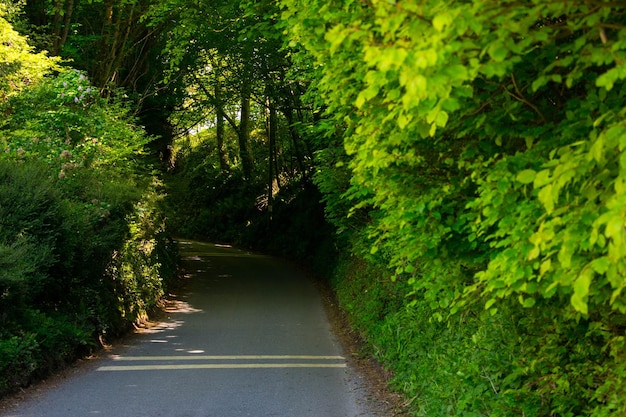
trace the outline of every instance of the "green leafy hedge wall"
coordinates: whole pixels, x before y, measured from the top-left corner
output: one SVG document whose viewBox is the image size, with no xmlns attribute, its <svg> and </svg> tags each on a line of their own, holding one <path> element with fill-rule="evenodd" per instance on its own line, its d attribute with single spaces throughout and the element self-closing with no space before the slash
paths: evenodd
<svg viewBox="0 0 626 417">
<path fill-rule="evenodd" d="M 325 106 L 326 126 L 340 127 L 347 163 L 334 166 L 350 174 L 350 189 L 342 191 L 332 187 L 333 174 L 318 173 L 319 187 L 328 195 L 327 208 L 330 217 L 360 216 L 365 233 L 355 232 L 353 251 L 373 265 L 384 265 L 389 275 L 404 287 L 405 307 L 381 317 L 403 327 L 397 337 L 423 330 L 430 346 L 414 338 L 414 381 L 406 384 L 419 415 L 614 415 L 626 413 L 626 293 L 626 121 L 626 7 L 617 1 L 563 1 L 316 1 L 282 0 L 283 14 L 292 47 L 300 47 L 316 65 L 310 93 Z M 450 391 L 427 389 L 428 375 L 443 376 L 438 384 L 450 383 Z M 443 367 L 431 355 L 425 365 L 416 364 L 443 345 Z M 348 214 L 336 200 L 337 193 L 352 203 Z M 443 404 L 445 412 L 428 408 L 433 404 Z"/>
<path fill-rule="evenodd" d="M 25 38 L 17 34 L 3 17 L 0 7 L 0 162 L 0 396 L 56 369 L 64 363 L 92 350 L 108 338 L 118 335 L 134 322 L 143 318 L 148 310 L 156 305 L 175 269 L 173 247 L 166 238 L 164 220 L 156 209 L 159 185 L 142 159 L 143 147 L 150 139 L 135 122 L 121 99 L 103 99 L 83 73 L 58 65 L 58 61 L 33 52 Z"/>
</svg>

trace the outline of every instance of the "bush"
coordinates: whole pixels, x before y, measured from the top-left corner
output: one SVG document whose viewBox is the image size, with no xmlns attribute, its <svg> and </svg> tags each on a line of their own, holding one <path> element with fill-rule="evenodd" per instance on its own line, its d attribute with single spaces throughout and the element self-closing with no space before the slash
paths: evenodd
<svg viewBox="0 0 626 417">
<path fill-rule="evenodd" d="M 103 337 L 118 335 L 156 305 L 166 286 L 163 277 L 171 279 L 175 271 L 173 245 L 165 238 L 165 221 L 156 208 L 159 197 L 159 184 L 151 179 L 149 166 L 142 166 L 143 148 L 151 139 L 137 126 L 124 103 L 118 99 L 102 99 L 82 72 L 61 68 L 56 76 L 46 76 L 46 70 L 25 80 L 28 74 L 20 71 L 3 72 L 4 43 L 0 41 L 0 148 L 0 306 L 0 396 L 24 385 L 98 346 Z M 31 51 L 23 44 L 23 55 L 11 56 L 18 65 Z M 28 72 L 30 63 L 25 62 L 24 70 Z"/>
<path fill-rule="evenodd" d="M 56 242 L 60 235 L 59 226 L 62 222 L 60 214 L 61 193 L 54 186 L 54 181 L 49 178 L 43 165 L 4 161 L 0 159 L 0 247 L 2 270 L 0 274 L 0 320 L 5 322 L 20 313 L 21 309 L 36 302 L 43 301 L 51 283 L 51 273 L 58 256 L 56 252 Z"/>
</svg>

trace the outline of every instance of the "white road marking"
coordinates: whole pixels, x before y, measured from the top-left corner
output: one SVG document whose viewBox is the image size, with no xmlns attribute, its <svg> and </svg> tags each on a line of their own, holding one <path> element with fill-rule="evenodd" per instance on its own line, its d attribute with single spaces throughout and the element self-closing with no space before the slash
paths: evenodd
<svg viewBox="0 0 626 417">
<path fill-rule="evenodd" d="M 304 355 L 221 355 L 191 355 L 189 356 L 175 355 L 173 356 L 113 356 L 113 360 L 126 361 L 155 361 L 178 360 L 297 360 L 345 360 L 345 358 L 341 356 L 326 356 Z"/>
<path fill-rule="evenodd" d="M 316 362 L 301 362 L 297 363 L 281 362 L 273 362 L 257 363 L 253 362 L 245 363 L 204 363 L 170 364 L 130 365 L 122 365 L 102 366 L 96 369 L 99 371 L 127 371 L 160 370 L 203 369 L 249 369 L 272 368 L 346 368 L 345 362 L 319 362 L 322 361 L 345 361 L 344 356 L 294 355 L 191 355 L 187 356 L 177 355 L 173 356 L 115 356 L 111 359 L 115 361 L 193 361 L 201 360 L 212 361 L 247 361 L 269 360 L 273 361 L 292 360 L 301 360 L 318 361 Z"/>
<path fill-rule="evenodd" d="M 117 366 L 104 366 L 97 368 L 97 371 L 132 371 L 155 370 L 171 370 L 194 369 L 249 369 L 272 368 L 346 368 L 346 363 L 224 363 L 220 364 L 191 364 L 175 365 L 171 364 L 159 365 L 139 365 Z"/>
</svg>

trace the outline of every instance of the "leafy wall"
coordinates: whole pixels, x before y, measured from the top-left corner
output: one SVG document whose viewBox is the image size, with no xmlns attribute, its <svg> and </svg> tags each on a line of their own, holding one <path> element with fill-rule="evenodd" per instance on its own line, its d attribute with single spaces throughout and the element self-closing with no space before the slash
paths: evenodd
<svg viewBox="0 0 626 417">
<path fill-rule="evenodd" d="M 372 264 L 385 266 L 392 279 L 402 283 L 405 307 L 379 315 L 391 334 L 380 354 L 384 357 L 396 351 L 393 339 L 411 343 L 410 353 L 398 372 L 417 365 L 406 386 L 420 415 L 498 415 L 612 415 L 624 411 L 625 298 L 626 132 L 624 124 L 626 9 L 615 2 L 489 1 L 308 2 L 282 0 L 283 16 L 292 44 L 302 47 L 315 63 L 311 94 L 324 103 L 329 135 L 340 131 L 346 161 L 332 168 L 348 172 L 351 187 L 343 192 L 333 185 L 334 175 L 318 174 L 318 184 L 326 193 L 329 218 L 359 217 L 362 227 L 354 228 L 352 251 Z M 430 349 L 408 335 L 420 333 L 431 342 Z M 338 202 L 337 195 L 352 202 L 348 213 Z M 432 390 L 432 384 L 448 382 L 451 390 Z"/>
<path fill-rule="evenodd" d="M 0 195 L 0 396 L 56 369 L 71 360 L 96 348 L 107 339 L 118 335 L 134 322 L 143 318 L 148 310 L 156 305 L 174 271 L 175 260 L 165 234 L 164 220 L 156 209 L 159 185 L 143 161 L 143 147 L 151 139 L 136 125 L 123 100 L 103 99 L 84 73 L 58 65 L 58 59 L 48 58 L 45 53 L 34 53 L 23 36 L 16 33 L 4 18 L 0 9 Z"/>
</svg>

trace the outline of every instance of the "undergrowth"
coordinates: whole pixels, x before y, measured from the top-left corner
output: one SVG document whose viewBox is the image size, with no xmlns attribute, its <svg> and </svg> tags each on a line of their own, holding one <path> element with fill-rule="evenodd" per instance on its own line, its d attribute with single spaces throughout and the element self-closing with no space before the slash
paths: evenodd
<svg viewBox="0 0 626 417">
<path fill-rule="evenodd" d="M 494 316 L 480 308 L 470 309 L 441 321 L 433 318 L 436 311 L 418 294 L 405 296 L 406 283 L 392 282 L 389 271 L 385 268 L 355 257 L 344 257 L 335 271 L 333 282 L 341 306 L 365 342 L 364 354 L 372 354 L 391 371 L 393 378 L 390 382 L 393 388 L 403 393 L 413 416 L 421 416 L 583 416 L 587 415 L 608 416 L 623 413 L 622 384 L 624 375 L 623 340 L 613 340 L 609 331 L 592 321 L 572 321 L 558 315 L 559 306 L 546 304 L 540 311 L 524 309 L 518 303 L 504 304 Z"/>
</svg>

